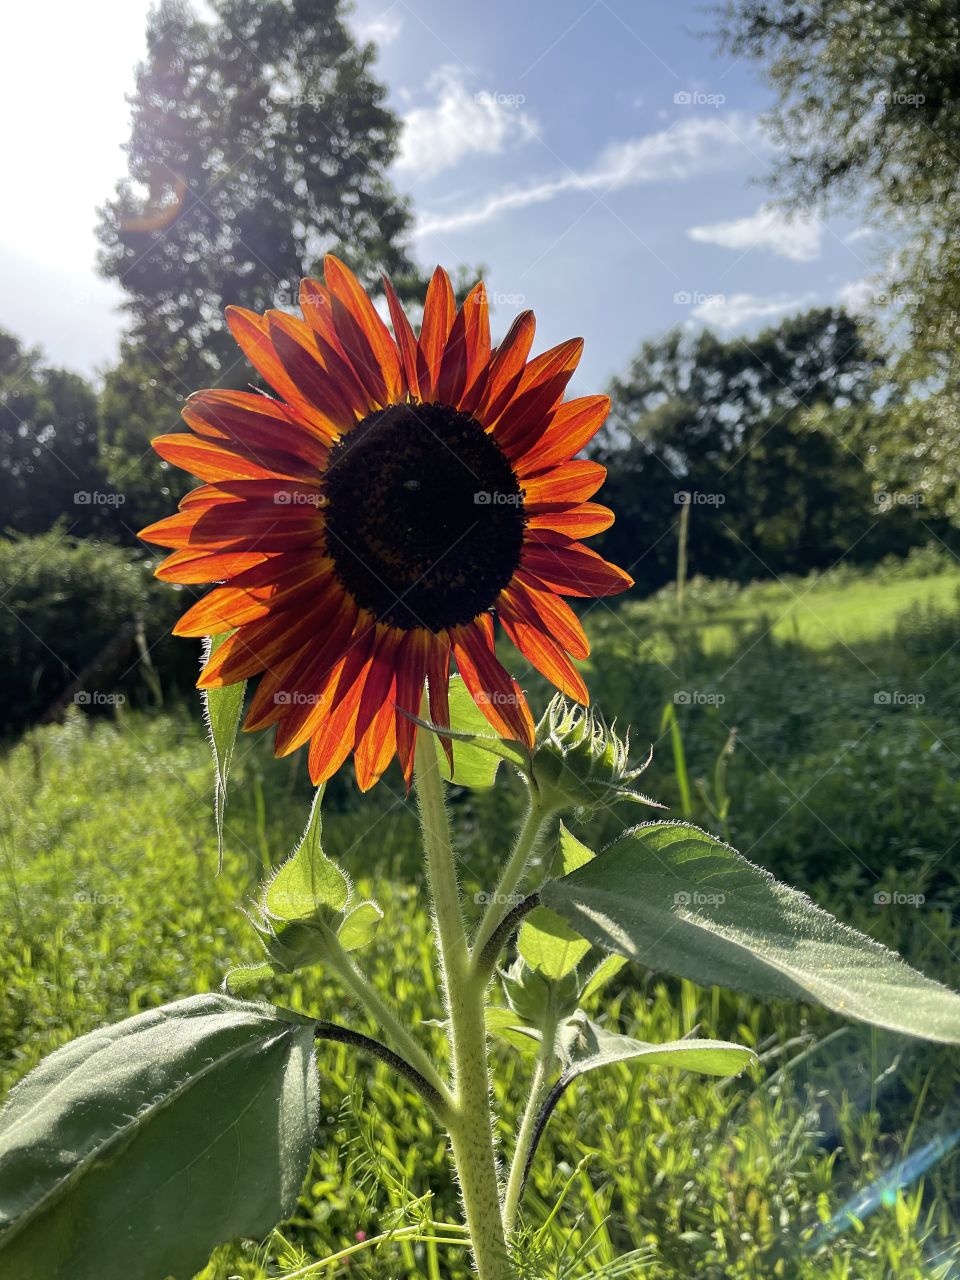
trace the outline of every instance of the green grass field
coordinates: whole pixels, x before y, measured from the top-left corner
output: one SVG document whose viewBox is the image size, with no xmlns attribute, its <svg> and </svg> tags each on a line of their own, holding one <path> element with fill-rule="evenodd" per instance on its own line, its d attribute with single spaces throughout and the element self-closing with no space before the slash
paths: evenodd
<svg viewBox="0 0 960 1280">
<path fill-rule="evenodd" d="M 591 613 L 593 690 L 601 706 L 634 724 L 636 741 L 657 743 L 645 789 L 680 813 L 683 771 L 689 777 L 691 819 L 713 829 L 933 975 L 960 986 L 955 857 L 960 698 L 959 573 L 884 575 L 811 586 L 693 589 L 681 624 L 669 599 Z M 960 1068 L 950 1051 L 844 1025 L 829 1014 L 695 988 L 630 966 L 591 1015 L 651 1042 L 698 1031 L 756 1047 L 762 1064 L 751 1076 L 716 1084 L 658 1069 L 609 1068 L 564 1097 L 541 1149 L 526 1210 L 525 1274 L 528 1278 L 640 1275 L 666 1280 L 773 1277 L 860 1280 L 953 1276 L 960 1219 L 960 1166 L 949 1153 L 819 1249 L 817 1232 L 857 1193 L 903 1159 L 960 1126 Z M 239 910 L 264 872 L 288 853 L 306 817 L 310 794 L 303 761 L 274 762 L 265 738 L 241 740 L 228 808 L 224 871 L 217 876 L 211 764 L 196 708 L 175 708 L 163 714 L 84 719 L 32 731 L 0 760 L 0 952 L 6 993 L 0 1009 L 0 1088 L 6 1089 L 53 1047 L 100 1024 L 180 996 L 216 988 L 231 965 L 256 958 L 255 938 Z M 296 1216 L 264 1242 L 223 1247 L 204 1277 L 343 1276 L 466 1280 L 470 1270 L 462 1246 L 388 1239 L 335 1268 L 317 1265 L 325 1256 L 423 1218 L 457 1221 L 457 1205 L 441 1137 L 406 1086 L 342 1048 L 319 1051 L 323 1104 L 317 1151 Z M 393 773 L 363 802 L 346 773 L 328 791 L 324 831 L 327 848 L 386 910 L 386 923 L 365 958 L 410 1022 L 442 1054 L 433 1019 L 439 1008 L 413 809 Z M 510 780 L 491 794 L 457 793 L 452 800 L 469 895 L 491 882 L 521 796 Z M 333 979 L 313 971 L 272 985 L 270 996 L 314 1015 L 365 1026 Z M 529 1062 L 501 1045 L 494 1052 L 508 1121 L 528 1088 Z M 923 907 L 882 910 L 872 899 L 878 884 L 923 892 Z M 668 702 L 678 717 L 683 754 L 660 729 Z M 877 690 L 922 695 L 924 700 L 876 702 Z M 724 699 L 676 701 L 678 688 Z M 730 812 L 717 816 L 723 778 Z M 542 686 L 523 679 L 536 703 Z"/>
</svg>

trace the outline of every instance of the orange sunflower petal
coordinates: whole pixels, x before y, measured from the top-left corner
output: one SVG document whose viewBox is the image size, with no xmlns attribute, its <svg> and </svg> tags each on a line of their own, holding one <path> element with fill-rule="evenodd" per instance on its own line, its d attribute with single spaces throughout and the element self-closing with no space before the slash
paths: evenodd
<svg viewBox="0 0 960 1280">
<path fill-rule="evenodd" d="M 550 415 L 559 403 L 582 354 L 583 340 L 578 338 L 562 343 L 540 356 L 526 367 L 514 396 L 492 428 L 497 441 L 511 460 L 519 458 L 530 449 L 531 445 L 542 437 L 550 421 Z"/>
<path fill-rule="evenodd" d="M 442 404 L 461 405 L 467 388 L 473 388 L 480 371 L 486 368 L 490 353 L 490 336 L 487 297 L 482 281 L 470 291 L 456 316 L 442 356 L 436 387 L 435 399 Z"/>
<path fill-rule="evenodd" d="M 329 452 L 326 438 L 305 422 L 297 421 L 285 406 L 261 394 L 212 389 L 195 393 L 189 398 L 181 411 L 184 420 L 198 436 L 218 442 L 235 453 L 248 456 L 268 467 L 264 459 L 283 458 L 285 467 L 290 467 L 290 456 L 318 470 L 326 465 Z"/>
<path fill-rule="evenodd" d="M 589 641 L 578 618 L 566 601 L 547 588 L 544 584 L 522 570 L 518 570 L 506 593 L 515 609 L 519 610 L 527 622 L 533 624 L 537 623 L 574 657 L 581 660 L 587 658 L 590 652 Z"/>
<path fill-rule="evenodd" d="M 401 387 L 401 370 L 398 350 L 387 327 L 352 271 L 333 254 L 327 254 L 324 260 L 324 272 L 326 283 L 334 299 L 334 319 L 341 341 L 351 357 L 355 368 L 361 365 L 367 385 L 380 391 L 380 404 L 389 404 L 399 398 Z"/>
<path fill-rule="evenodd" d="M 478 421 L 489 427 L 502 412 L 519 384 L 534 337 L 536 324 L 532 311 L 524 311 L 518 315 L 504 339 L 492 356 L 483 393 L 474 413 Z"/>
<path fill-rule="evenodd" d="M 592 439 L 606 419 L 611 404 L 608 396 L 598 395 L 574 399 L 561 405 L 544 431 L 526 452 L 517 458 L 515 465 L 518 476 L 522 479 L 544 471 L 570 459 Z"/>
<path fill-rule="evenodd" d="M 532 536 L 522 551 L 522 565 L 552 589 L 562 594 L 586 597 L 601 597 L 620 593 L 629 589 L 633 584 L 633 579 L 622 570 L 606 561 L 590 549 L 577 542 L 569 542 L 557 535 L 557 542 L 535 541 Z"/>
<path fill-rule="evenodd" d="M 446 272 L 438 266 L 432 276 L 427 291 L 418 345 L 418 377 L 422 399 L 426 401 L 436 400 L 435 390 L 445 347 L 455 320 L 456 310 L 454 293 Z"/>
<path fill-rule="evenodd" d="M 282 564 L 268 564 L 264 573 L 263 566 L 257 566 L 252 574 L 241 574 L 231 585 L 212 591 L 183 614 L 174 627 L 174 635 L 199 637 L 220 634 L 288 607 L 300 598 L 312 596 L 332 572 L 332 560 L 310 553 L 294 553 L 281 557 Z"/>
<path fill-rule="evenodd" d="M 600 464 L 589 460 L 572 459 L 524 480 L 523 485 L 525 510 L 532 515 L 544 509 L 553 509 L 559 505 L 570 506 L 586 501 L 601 487 L 606 476 L 606 468 Z"/>
<path fill-rule="evenodd" d="M 434 642 L 430 632 L 420 629 L 413 629 L 405 632 L 400 650 L 397 655 L 397 673 L 395 717 L 396 723 L 395 733 L 397 752 L 408 790 L 412 782 L 417 728 L 410 716 L 420 716 L 422 698 L 428 663 L 428 647 Z"/>
<path fill-rule="evenodd" d="M 612 510 L 600 504 L 587 502 L 562 511 L 544 512 L 531 515 L 528 522 L 528 528 L 554 530 L 575 539 L 591 536 L 603 531 L 613 524 L 615 517 Z"/>
<path fill-rule="evenodd" d="M 156 577 L 162 580 L 185 585 L 211 583 L 230 579 L 240 573 L 277 557 L 258 552 L 214 552 L 194 547 L 188 547 L 173 552 L 163 560 L 154 571 Z"/>
<path fill-rule="evenodd" d="M 427 650 L 427 673 L 430 719 L 433 724 L 443 727 L 450 727 L 449 698 L 449 672 L 451 656 L 451 645 L 447 635 L 431 637 Z M 441 737 L 440 740 L 445 752 L 449 765 L 453 769 L 453 752 L 451 739 Z"/>
<path fill-rule="evenodd" d="M 419 399 L 419 382 L 417 368 L 417 340 L 405 311 L 389 278 L 384 275 L 383 281 L 396 342 L 399 351 L 406 392 Z"/>
<path fill-rule="evenodd" d="M 450 634 L 459 671 L 477 706 L 498 733 L 519 741 L 532 748 L 534 740 L 534 726 L 526 699 L 518 685 L 496 658 L 493 647 L 493 621 L 489 614 L 479 617 L 467 625 L 451 629 Z"/>
<path fill-rule="evenodd" d="M 559 645 L 538 626 L 530 624 L 512 605 L 508 597 L 502 598 L 498 612 L 505 631 L 520 652 L 549 680 L 565 695 L 585 704 L 590 700 L 585 683 Z"/>
</svg>

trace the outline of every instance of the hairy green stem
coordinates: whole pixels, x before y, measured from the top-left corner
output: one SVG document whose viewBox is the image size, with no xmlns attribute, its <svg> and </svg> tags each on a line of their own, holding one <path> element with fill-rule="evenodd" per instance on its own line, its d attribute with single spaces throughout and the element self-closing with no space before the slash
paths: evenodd
<svg viewBox="0 0 960 1280">
<path fill-rule="evenodd" d="M 364 1008 L 370 1013 L 407 1061 L 433 1088 L 446 1107 L 452 1100 L 449 1090 L 423 1047 L 418 1043 L 347 952 L 342 947 L 333 930 L 322 926 L 328 949 L 327 963 Z"/>
<path fill-rule="evenodd" d="M 417 736 L 415 774 L 426 858 L 434 908 L 435 924 L 450 1034 L 454 1089 L 453 1100 L 447 1123 L 475 1265 L 480 1280 L 515 1280 L 504 1233 L 490 1099 L 485 1020 L 485 982 L 476 981 L 471 973 L 448 817 L 433 737 L 421 729 Z"/>
<path fill-rule="evenodd" d="M 504 1204 L 504 1225 L 508 1236 L 514 1231 L 524 1186 L 528 1159 L 535 1133 L 540 1106 L 546 1092 L 555 1061 L 557 1022 L 556 1016 L 551 1015 L 542 1028 L 541 1046 L 526 1105 L 518 1129 L 516 1143 L 511 1164 Z"/>
<path fill-rule="evenodd" d="M 487 906 L 476 933 L 473 946 L 474 960 L 484 955 L 485 949 L 503 921 L 518 904 L 516 892 L 529 863 L 543 836 L 546 825 L 553 811 L 544 810 L 531 791 L 528 809 L 512 853 L 502 873 L 496 889 Z M 489 977 L 492 967 L 484 976 Z"/>
</svg>

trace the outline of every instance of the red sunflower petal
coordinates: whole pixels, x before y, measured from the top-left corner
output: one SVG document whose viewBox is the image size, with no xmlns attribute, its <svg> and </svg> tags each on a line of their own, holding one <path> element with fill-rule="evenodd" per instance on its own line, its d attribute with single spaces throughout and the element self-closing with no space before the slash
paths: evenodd
<svg viewBox="0 0 960 1280">
<path fill-rule="evenodd" d="M 214 481 L 229 479 L 256 479 L 283 476 L 313 480 L 317 471 L 307 463 L 290 455 L 261 452 L 260 458 L 256 458 L 186 432 L 173 434 L 159 436 L 151 440 L 151 446 L 160 457 L 201 480 Z"/>
<path fill-rule="evenodd" d="M 584 503 L 578 506 L 559 511 L 538 513 L 529 516 L 528 525 L 531 529 L 554 530 L 572 538 L 578 539 L 594 535 L 603 531 L 613 524 L 615 517 L 612 510 L 600 504 L 592 503 Z"/>
<path fill-rule="evenodd" d="M 610 401 L 608 396 L 598 395 L 574 399 L 561 405 L 544 431 L 526 452 L 516 459 L 515 468 L 521 480 L 571 459 L 598 432 L 609 411 Z"/>
<path fill-rule="evenodd" d="M 508 593 L 504 593 L 499 602 L 498 613 L 505 631 L 518 650 L 549 680 L 565 695 L 585 704 L 590 700 L 587 687 L 560 646 L 546 634 L 540 625 L 532 625 L 518 608 L 513 607 Z"/>
<path fill-rule="evenodd" d="M 560 402 L 570 378 L 575 370 L 583 351 L 583 340 L 578 338 L 562 343 L 538 357 L 527 366 L 521 379 L 515 395 L 493 426 L 493 435 L 511 460 L 519 458 L 528 451 L 532 444 L 542 437 L 550 422 L 550 414 Z"/>
<path fill-rule="evenodd" d="M 324 260 L 324 274 L 327 285 L 334 299 L 334 320 L 344 348 L 350 353 L 354 367 L 363 372 L 365 384 L 380 392 L 379 403 L 386 405 L 398 399 L 401 391 L 401 370 L 398 350 L 387 327 L 355 275 L 335 255 L 327 254 Z"/>
<path fill-rule="evenodd" d="M 563 594 L 584 597 L 599 597 L 618 594 L 629 589 L 633 584 L 633 579 L 622 570 L 606 561 L 590 549 L 577 542 L 568 542 L 556 534 L 557 542 L 536 541 L 533 534 L 526 543 L 521 556 L 522 567 L 529 570 L 553 590 Z"/>
<path fill-rule="evenodd" d="M 268 576 L 259 565 L 252 578 L 244 574 L 229 586 L 212 591 L 194 605 L 179 619 L 174 628 L 174 635 L 199 637 L 220 634 L 286 608 L 301 598 L 313 595 L 332 571 L 332 561 L 316 555 L 294 553 L 280 558 L 280 563 L 267 565 Z M 269 580 L 264 583 L 258 580 L 266 576 Z"/>
<path fill-rule="evenodd" d="M 485 426 L 492 424 L 503 411 L 519 384 L 534 337 L 536 324 L 532 311 L 524 311 L 518 315 L 504 339 L 492 355 L 483 393 L 473 414 Z"/>
<path fill-rule="evenodd" d="M 450 634 L 459 671 L 476 704 L 490 723 L 499 734 L 522 742 L 532 748 L 534 741 L 534 726 L 527 702 L 518 685 L 496 658 L 493 647 L 493 621 L 490 615 L 481 615 L 465 626 L 451 629 Z"/>
<path fill-rule="evenodd" d="M 480 371 L 486 367 L 490 353 L 490 335 L 487 300 L 484 286 L 481 281 L 470 291 L 456 316 L 443 353 L 436 385 L 435 398 L 438 402 L 450 405 L 460 405 L 466 391 L 474 386 Z"/>
<path fill-rule="evenodd" d="M 566 601 L 548 589 L 540 582 L 522 570 L 518 570 L 506 592 L 513 606 L 520 611 L 528 622 L 532 623 L 538 620 L 545 630 L 573 657 L 581 660 L 587 658 L 590 652 L 589 641 L 578 618 Z"/>
<path fill-rule="evenodd" d="M 262 553 L 238 552 L 219 553 L 189 547 L 170 553 L 154 571 L 156 577 L 162 580 L 186 585 L 211 583 L 230 579 L 251 568 L 277 558 Z"/>
<path fill-rule="evenodd" d="M 357 717 L 364 686 L 373 656 L 373 641 L 375 628 L 371 625 L 367 628 L 363 640 L 349 652 L 344 662 L 335 687 L 329 713 L 319 717 L 319 724 L 311 739 L 308 762 L 311 779 L 315 785 L 320 785 L 339 769 L 355 745 Z"/>
<path fill-rule="evenodd" d="M 533 515 L 542 509 L 553 509 L 558 505 L 569 506 L 588 500 L 602 485 L 606 477 L 606 468 L 594 461 L 574 459 L 563 463 L 549 470 L 523 480 L 525 511 Z"/>
<path fill-rule="evenodd" d="M 354 765 L 358 786 L 361 791 L 368 791 L 380 778 L 397 751 L 394 698 L 396 686 L 396 672 L 394 672 L 392 681 L 386 695 L 375 712 L 372 721 L 362 733 L 359 728 L 360 715 L 358 715 L 357 741 L 354 756 Z"/>
<path fill-rule="evenodd" d="M 247 392 L 212 389 L 195 393 L 188 399 L 181 412 L 182 417 L 195 433 L 203 437 L 226 442 L 227 446 L 260 461 L 262 456 L 291 455 L 318 469 L 325 467 L 328 456 L 327 438 L 305 422 L 297 421 L 285 406 L 263 395 Z"/>
<path fill-rule="evenodd" d="M 269 385 L 313 427 L 326 443 L 332 443 L 337 434 L 336 428 L 325 415 L 317 411 L 293 380 L 279 357 L 269 336 L 269 323 L 266 317 L 239 307 L 231 306 L 225 310 L 226 320 L 233 336 L 248 360 Z"/>
<path fill-rule="evenodd" d="M 445 347 L 455 320 L 456 308 L 453 290 L 446 272 L 439 265 L 434 272 L 427 291 L 418 345 L 418 378 L 422 399 L 426 401 L 436 401 L 435 390 Z"/>
<path fill-rule="evenodd" d="M 448 635 L 431 636 L 427 649 L 427 673 L 430 719 L 433 724 L 448 728 L 450 724 L 449 701 L 449 673 L 451 654 L 451 647 Z M 451 768 L 453 767 L 453 753 L 451 740 L 441 737 L 440 740 Z"/>
<path fill-rule="evenodd" d="M 391 282 L 385 274 L 383 282 L 394 332 L 394 336 L 399 352 L 404 382 L 404 390 L 413 396 L 419 398 L 419 385 L 417 369 L 417 340 L 411 324 Z"/>
<path fill-rule="evenodd" d="M 410 716 L 419 716 L 428 664 L 428 649 L 434 640 L 429 632 L 419 629 L 414 629 L 404 633 L 403 642 L 396 659 L 397 668 L 396 703 L 395 711 L 397 752 L 408 790 L 412 782 L 417 728 Z"/>
<path fill-rule="evenodd" d="M 308 326 L 283 312 L 269 310 L 266 314 L 269 335 L 279 360 L 301 394 L 328 425 L 329 432 L 333 438 L 355 423 L 357 416 L 355 404 L 342 380 L 332 375 L 325 366 L 319 349 Z"/>
<path fill-rule="evenodd" d="M 335 323 L 333 298 L 326 286 L 313 279 L 305 278 L 300 285 L 299 302 L 322 363 L 330 376 L 336 380 L 342 396 L 349 402 L 358 418 L 364 417 L 377 406 L 377 401 L 358 373 L 342 344 Z"/>
</svg>

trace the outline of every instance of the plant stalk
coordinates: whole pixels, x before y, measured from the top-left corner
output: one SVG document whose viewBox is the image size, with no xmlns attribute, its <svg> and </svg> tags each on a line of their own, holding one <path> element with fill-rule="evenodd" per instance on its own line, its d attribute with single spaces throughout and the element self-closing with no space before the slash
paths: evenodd
<svg viewBox="0 0 960 1280">
<path fill-rule="evenodd" d="M 476 981 L 472 975 L 443 788 L 432 736 L 422 729 L 417 733 L 415 776 L 429 880 L 432 893 L 436 931 L 450 1035 L 454 1093 L 447 1126 L 477 1273 L 481 1280 L 515 1280 L 516 1273 L 509 1257 L 504 1231 L 490 1097 L 485 1020 L 485 981 Z"/>
<path fill-rule="evenodd" d="M 521 902 L 516 892 L 529 863 L 541 840 L 551 811 L 545 810 L 531 792 L 528 809 L 513 851 L 502 873 L 494 894 L 488 904 L 478 927 L 473 945 L 473 953 L 476 972 L 478 959 L 483 956 L 489 942 L 505 918 Z"/>
<path fill-rule="evenodd" d="M 541 1030 L 541 1046 L 525 1109 L 518 1130 L 516 1144 L 511 1164 L 504 1205 L 504 1225 L 508 1236 L 514 1231 L 524 1186 L 527 1166 L 542 1101 L 547 1091 L 550 1075 L 554 1067 L 556 1042 L 557 1019 L 552 1015 Z"/>
</svg>

